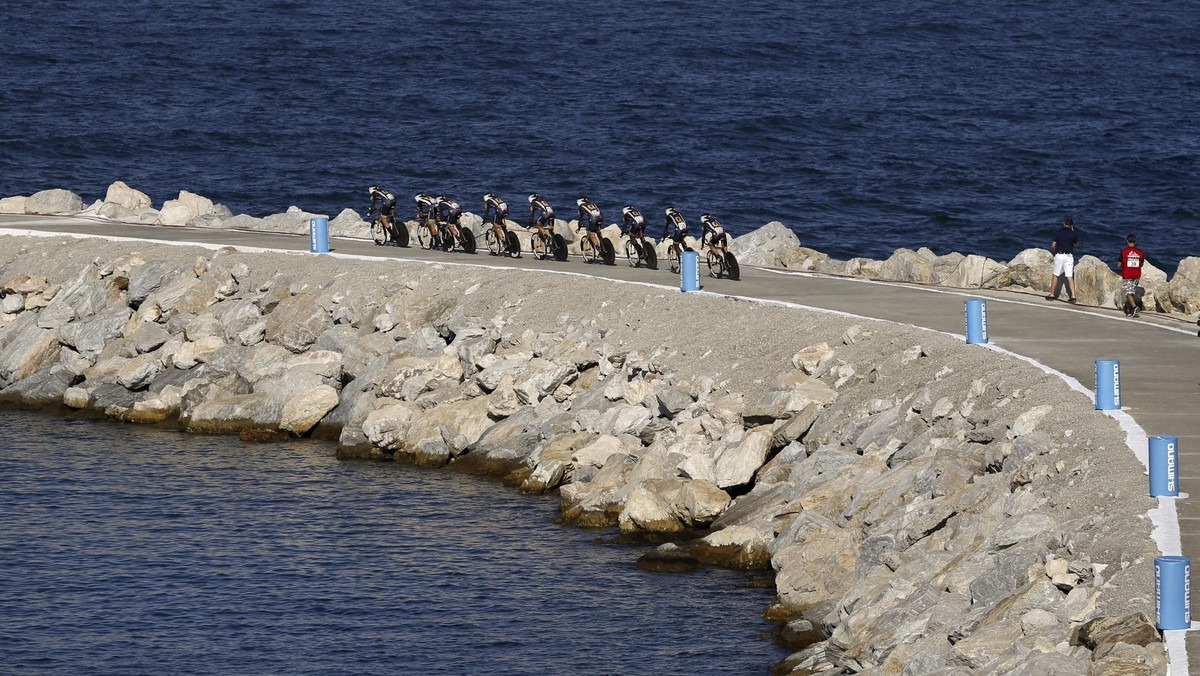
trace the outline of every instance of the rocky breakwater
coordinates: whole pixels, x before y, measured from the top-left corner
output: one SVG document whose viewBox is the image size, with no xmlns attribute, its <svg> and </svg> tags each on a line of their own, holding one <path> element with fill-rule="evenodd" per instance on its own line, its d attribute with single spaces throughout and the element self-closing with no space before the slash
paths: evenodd
<svg viewBox="0 0 1200 676">
<path fill-rule="evenodd" d="M 955 252 L 939 255 L 927 248 L 898 248 L 886 261 L 857 257 L 842 261 L 802 245 L 795 232 L 777 220 L 731 240 L 730 248 L 742 265 L 761 266 L 883 280 L 967 288 L 1001 289 L 1039 294 L 1052 291 L 1052 253 L 1048 249 L 1028 248 L 1006 262 L 978 255 Z M 284 212 L 260 218 L 244 214 L 233 215 L 228 208 L 205 197 L 185 190 L 155 210 L 148 196 L 118 180 L 108 187 L 105 198 L 86 206 L 81 196 L 63 189 L 46 190 L 27 196 L 0 198 L 0 213 L 76 215 L 152 225 L 254 230 L 295 234 L 308 233 L 311 218 L 321 216 L 293 205 Z M 1183 258 L 1170 280 L 1165 272 L 1149 263 L 1145 264 L 1138 297 L 1147 311 L 1180 314 L 1200 314 L 1200 257 Z M 1122 307 L 1121 277 L 1095 256 L 1082 255 L 1076 265 L 1077 298 L 1082 305 Z M 346 208 L 329 220 L 329 235 L 336 237 L 370 238 L 370 226 L 357 211 Z M 555 232 L 563 236 L 571 253 L 580 254 L 580 238 L 575 221 L 557 220 Z M 619 254 L 625 250 L 618 224 L 611 223 L 601 231 Z M 523 250 L 531 250 L 531 231 L 511 219 L 507 224 L 518 236 Z M 482 217 L 466 211 L 461 220 L 483 242 Z M 666 260 L 668 242 L 656 242 L 659 260 Z M 698 250 L 698 238 L 688 237 L 687 244 Z M 419 226 L 412 220 L 406 222 L 411 233 Z"/>
<path fill-rule="evenodd" d="M 405 462 L 499 476 L 528 493 L 558 492 L 563 521 L 676 540 L 646 554 L 642 565 L 676 567 L 706 563 L 773 572 L 779 599 L 767 612 L 782 623 L 780 639 L 797 651 L 775 670 L 793 673 L 1165 673 L 1165 652 L 1153 621 L 1153 557 L 1144 475 L 1116 423 L 1059 380 L 1023 362 L 933 332 L 712 296 L 537 272 L 235 251 L 69 239 L 3 236 L 0 258 L 4 313 L 0 316 L 0 400 L 12 405 L 59 409 L 127 421 L 171 423 L 191 432 L 237 434 L 249 440 L 314 435 L 339 439 L 339 456 Z"/>
</svg>

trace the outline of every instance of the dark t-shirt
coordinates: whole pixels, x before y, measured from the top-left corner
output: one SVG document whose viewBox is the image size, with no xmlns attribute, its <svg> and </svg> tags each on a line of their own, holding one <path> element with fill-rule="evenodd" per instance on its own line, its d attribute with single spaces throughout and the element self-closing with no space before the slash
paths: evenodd
<svg viewBox="0 0 1200 676">
<path fill-rule="evenodd" d="M 1053 250 L 1055 254 L 1073 254 L 1075 246 L 1079 243 L 1076 233 L 1073 229 L 1064 226 L 1055 233 L 1053 240 Z"/>
</svg>

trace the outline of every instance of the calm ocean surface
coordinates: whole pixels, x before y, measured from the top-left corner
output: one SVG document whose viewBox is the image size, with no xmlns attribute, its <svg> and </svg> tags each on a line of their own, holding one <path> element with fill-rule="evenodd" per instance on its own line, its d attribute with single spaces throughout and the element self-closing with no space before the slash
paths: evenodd
<svg viewBox="0 0 1200 676">
<path fill-rule="evenodd" d="M 376 181 L 405 197 L 419 191 L 450 194 L 476 211 L 483 191 L 497 191 L 521 209 L 527 192 L 538 191 L 568 213 L 581 193 L 597 201 L 611 221 L 627 201 L 655 218 L 671 203 L 692 219 L 709 210 L 737 234 L 779 218 L 807 244 L 839 256 L 885 257 L 897 246 L 978 252 L 1006 260 L 1026 246 L 1045 246 L 1063 215 L 1076 218 L 1085 252 L 1112 261 L 1129 230 L 1138 233 L 1152 261 L 1171 271 L 1182 256 L 1200 254 L 1200 5 L 1192 0 L 1066 0 L 1062 2 L 905 0 L 883 3 L 745 1 L 567 3 L 518 1 L 413 3 L 177 0 L 49 0 L 37 3 L 0 2 L 0 196 L 64 186 L 94 201 L 117 178 L 144 190 L 159 204 L 184 187 L 253 216 L 281 212 L 290 204 L 332 215 L 343 207 L 363 207 L 366 186 Z"/>
<path fill-rule="evenodd" d="M 245 444 L 227 437 L 186 436 L 121 425 L 0 411 L 0 663 L 3 674 L 761 674 L 787 653 L 771 645 L 760 613 L 773 599 L 773 590 L 749 587 L 745 574 L 715 569 L 677 576 L 640 571 L 633 565 L 642 548 L 593 544 L 598 532 L 554 525 L 557 500 L 524 497 L 494 482 L 438 470 L 426 471 L 395 464 L 336 461 L 329 443 Z"/>
</svg>

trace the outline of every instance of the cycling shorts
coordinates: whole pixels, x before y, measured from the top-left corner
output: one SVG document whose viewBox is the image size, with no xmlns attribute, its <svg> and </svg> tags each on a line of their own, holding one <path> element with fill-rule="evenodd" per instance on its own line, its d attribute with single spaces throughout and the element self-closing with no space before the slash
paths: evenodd
<svg viewBox="0 0 1200 676">
<path fill-rule="evenodd" d="M 585 225 L 587 231 L 592 232 L 599 233 L 602 227 L 603 227 L 603 223 L 599 220 L 594 222 L 590 222 Z"/>
<path fill-rule="evenodd" d="M 727 237 L 726 233 L 722 232 L 723 233 L 712 235 L 709 239 L 709 244 L 716 246 L 727 246 Z"/>
<path fill-rule="evenodd" d="M 687 234 L 686 230 L 678 230 L 672 233 L 670 237 L 673 241 L 679 243 L 683 243 Z"/>
</svg>

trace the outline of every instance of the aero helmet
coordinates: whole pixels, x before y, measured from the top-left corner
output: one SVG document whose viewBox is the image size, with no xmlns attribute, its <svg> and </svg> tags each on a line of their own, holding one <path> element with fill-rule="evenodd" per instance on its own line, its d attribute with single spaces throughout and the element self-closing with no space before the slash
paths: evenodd
<svg viewBox="0 0 1200 676">
<path fill-rule="evenodd" d="M 486 201 L 495 199 L 496 197 L 494 194 L 489 192 L 484 195 L 483 198 Z"/>
<path fill-rule="evenodd" d="M 588 202 L 587 198 L 585 197 L 580 197 L 576 202 L 577 206 L 581 206 Z"/>
<path fill-rule="evenodd" d="M 528 200 L 531 204 L 535 201 L 539 199 L 539 197 L 537 193 L 533 193 L 528 196 Z"/>
</svg>

